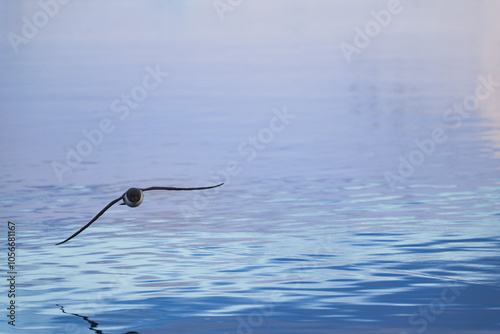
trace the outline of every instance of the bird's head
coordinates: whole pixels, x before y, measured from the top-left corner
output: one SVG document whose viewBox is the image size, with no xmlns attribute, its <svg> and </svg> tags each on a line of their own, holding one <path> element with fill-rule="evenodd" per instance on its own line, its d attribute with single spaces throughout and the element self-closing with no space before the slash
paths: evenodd
<svg viewBox="0 0 500 334">
<path fill-rule="evenodd" d="M 139 206 L 142 202 L 144 198 L 142 190 L 137 188 L 129 188 L 124 195 L 124 203 L 121 203 L 127 205 L 130 207 L 135 207 Z"/>
</svg>

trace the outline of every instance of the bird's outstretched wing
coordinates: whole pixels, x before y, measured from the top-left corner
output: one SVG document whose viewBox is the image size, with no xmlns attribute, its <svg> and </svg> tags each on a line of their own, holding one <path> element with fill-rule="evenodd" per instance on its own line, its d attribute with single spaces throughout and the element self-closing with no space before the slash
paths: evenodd
<svg viewBox="0 0 500 334">
<path fill-rule="evenodd" d="M 87 228 L 102 215 L 106 211 L 112 206 L 116 203 L 124 198 L 124 195 L 122 195 L 122 196 L 112 201 L 103 209 L 88 223 L 84 226 L 78 231 L 68 238 L 62 242 L 55 244 L 58 245 L 62 244 L 70 240 L 79 234 Z"/>
<path fill-rule="evenodd" d="M 224 184 L 225 183 L 223 183 L 213 186 L 206 187 L 188 188 L 169 187 L 152 187 L 140 189 L 143 191 L 158 190 L 174 190 L 172 191 L 181 190 L 200 190 L 209 189 L 213 188 L 218 187 Z"/>
</svg>

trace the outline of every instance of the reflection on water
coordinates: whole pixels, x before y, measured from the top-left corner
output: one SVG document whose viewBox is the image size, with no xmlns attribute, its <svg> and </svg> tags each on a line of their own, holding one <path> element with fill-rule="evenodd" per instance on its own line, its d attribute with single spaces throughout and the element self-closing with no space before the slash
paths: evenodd
<svg viewBox="0 0 500 334">
<path fill-rule="evenodd" d="M 309 4 L 288 1 L 242 2 L 221 20 L 211 3 L 109 2 L 99 8 L 87 2 L 70 2 L 15 54 L 7 42 L 2 42 L 0 147 L 2 219 L 17 222 L 19 291 L 16 332 L 57 333 L 443 333 L 497 333 L 500 326 L 500 255 L 499 92 L 495 92 L 453 130 L 442 117 L 448 109 L 474 95 L 478 77 L 496 73 L 498 31 L 493 2 L 455 2 L 450 6 L 404 3 L 404 10 L 348 64 L 339 49 L 340 43 L 354 39 L 353 25 L 363 26 L 386 2 L 347 5 L 337 1 Z M 79 229 L 112 198 L 132 187 L 209 185 L 224 181 L 225 186 L 215 193 L 169 192 L 134 209 L 116 205 L 76 238 L 61 246 L 54 245 Z M 3 6 L 11 15 L 0 23 L 3 35 L 21 30 L 18 18 L 31 18 L 40 6 L 28 1 Z M 140 96 L 147 67 L 169 72 L 160 85 Z M 85 141 L 92 147 L 58 179 L 52 162 L 66 163 L 70 150 L 85 152 Z M 430 151 L 421 145 L 436 128 L 445 128 L 447 137 Z M 111 105 L 136 93 L 125 119 Z M 274 110 L 286 110 L 293 116 L 279 128 Z M 387 172 L 402 176 L 396 187 L 390 187 L 385 177 Z M 105 119 L 114 129 L 99 136 L 96 131 Z M 411 172 L 401 168 L 401 160 L 413 161 Z M 12 330 L 2 321 L 2 332 Z"/>
<path fill-rule="evenodd" d="M 56 306 L 59 306 L 62 312 L 66 314 L 70 314 L 81 318 L 90 324 L 90 325 L 89 329 L 93 331 L 98 334 L 105 334 L 104 332 L 98 329 L 97 328 L 98 324 L 87 317 L 74 313 L 69 313 L 65 311 L 63 306 L 59 305 Z M 69 328 L 72 327 L 67 325 L 64 329 L 68 332 L 75 332 L 75 330 L 79 327 L 73 328 Z M 134 331 L 130 331 L 125 333 L 123 334 L 137 334 L 139 333 Z"/>
</svg>

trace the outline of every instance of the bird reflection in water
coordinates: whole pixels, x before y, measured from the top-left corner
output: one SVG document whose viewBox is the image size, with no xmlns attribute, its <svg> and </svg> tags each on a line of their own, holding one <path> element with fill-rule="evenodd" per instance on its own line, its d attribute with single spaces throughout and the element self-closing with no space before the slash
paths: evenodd
<svg viewBox="0 0 500 334">
<path fill-rule="evenodd" d="M 81 318 L 88 322 L 90 325 L 89 329 L 93 331 L 98 334 L 106 334 L 101 330 L 97 329 L 98 323 L 90 319 L 86 316 L 84 316 L 74 313 L 67 312 L 65 311 L 63 306 L 58 304 L 55 304 L 60 307 L 61 311 L 66 314 L 70 314 Z M 139 332 L 133 331 L 129 331 L 125 333 L 123 334 L 140 334 Z"/>
</svg>

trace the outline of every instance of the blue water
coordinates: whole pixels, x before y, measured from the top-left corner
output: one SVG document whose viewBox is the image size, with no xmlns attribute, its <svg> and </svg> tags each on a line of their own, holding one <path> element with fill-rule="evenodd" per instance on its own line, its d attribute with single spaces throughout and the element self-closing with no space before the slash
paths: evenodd
<svg viewBox="0 0 500 334">
<path fill-rule="evenodd" d="M 0 2 L 0 141 L 3 277 L 7 275 L 7 221 L 16 223 L 16 308 L 15 329 L 4 314 L 10 300 L 3 278 L 1 332 L 30 333 L 455 333 L 500 333 L 500 29 L 497 17 L 499 7 L 495 1 L 403 1 L 365 43 L 355 29 L 375 26 L 373 13 L 388 13 L 388 1 L 368 1 L 356 5 L 341 1 L 242 1 L 215 8 L 212 1 L 78 1 L 52 6 L 50 17 L 37 1 Z M 105 205 L 131 187 L 169 186 L 194 187 L 213 185 L 225 181 L 221 188 L 196 192 L 147 192 L 140 208 L 115 205 L 89 228 L 64 245 L 55 246 L 88 222 Z M 341 45 L 356 46 L 360 47 L 347 57 Z M 38 19 L 36 33 L 24 25 Z"/>
</svg>

